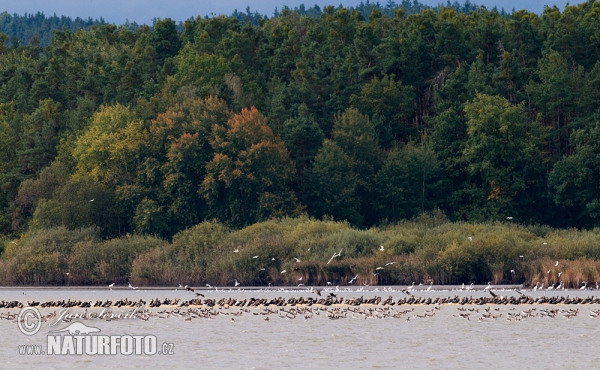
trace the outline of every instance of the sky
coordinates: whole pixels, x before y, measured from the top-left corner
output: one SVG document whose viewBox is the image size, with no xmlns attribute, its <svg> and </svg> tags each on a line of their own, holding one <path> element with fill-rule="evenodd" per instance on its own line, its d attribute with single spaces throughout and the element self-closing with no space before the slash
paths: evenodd
<svg viewBox="0 0 600 370">
<path fill-rule="evenodd" d="M 248 5 L 252 12 L 256 11 L 271 16 L 276 8 L 280 9 L 285 5 L 291 8 L 304 4 L 307 8 L 316 4 L 322 8 L 327 5 L 357 6 L 362 0 L 218 0 L 214 1 L 202 0 L 0 0 L 0 13 L 6 11 L 11 14 L 16 13 L 20 15 L 41 12 L 48 16 L 55 14 L 61 16 L 100 19 L 101 16 L 105 21 L 119 25 L 127 21 L 142 24 L 151 24 L 154 18 L 170 18 L 176 21 L 182 21 L 199 16 L 208 16 L 222 14 L 229 15 L 235 10 L 244 11 Z M 526 9 L 533 12 L 541 13 L 546 5 L 556 5 L 562 12 L 568 0 L 471 0 L 472 3 L 490 8 L 495 6 L 499 9 L 503 8 L 507 11 Z M 434 5 L 447 2 L 446 0 L 419 0 L 421 4 Z M 575 5 L 585 1 L 573 0 L 569 3 Z M 388 0 L 380 0 L 380 4 L 385 4 Z M 462 4 L 465 0 L 458 0 Z M 401 0 L 395 1 L 401 4 Z"/>
</svg>

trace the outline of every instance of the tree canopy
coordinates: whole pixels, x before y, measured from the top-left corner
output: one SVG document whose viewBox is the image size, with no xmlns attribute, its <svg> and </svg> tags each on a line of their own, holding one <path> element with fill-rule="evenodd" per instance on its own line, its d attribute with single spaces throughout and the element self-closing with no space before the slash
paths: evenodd
<svg viewBox="0 0 600 370">
<path fill-rule="evenodd" d="M 77 20 L 78 27 L 69 27 L 67 19 L 50 19 L 59 26 L 47 41 L 45 36 L 19 43 L 13 32 L 22 21 L 42 27 L 47 17 L 0 15 L 0 70 L 0 235 L 13 236 L 46 227 L 95 228 L 103 238 L 144 233 L 166 238 L 206 221 L 217 221 L 228 227 L 240 228 L 268 219 L 302 214 L 348 222 L 360 228 L 395 222 L 437 209 L 453 221 L 483 221 L 512 219 L 523 223 L 585 228 L 600 227 L 599 164 L 600 38 L 597 33 L 600 2 L 592 0 L 565 8 L 547 7 L 541 15 L 525 11 L 509 13 L 470 4 L 427 7 L 414 2 L 364 3 L 357 7 L 283 8 L 270 17 L 248 11 L 230 16 L 196 17 L 179 24 L 168 18 L 155 20 L 154 25 L 113 25 L 102 22 Z"/>
</svg>

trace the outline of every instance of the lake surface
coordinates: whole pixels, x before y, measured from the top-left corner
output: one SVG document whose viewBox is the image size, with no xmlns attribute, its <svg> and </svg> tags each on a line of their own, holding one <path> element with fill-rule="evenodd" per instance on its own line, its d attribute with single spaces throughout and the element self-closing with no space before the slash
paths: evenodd
<svg viewBox="0 0 600 370">
<path fill-rule="evenodd" d="M 600 318 L 590 317 L 600 309 L 600 305 L 483 305 L 438 305 L 392 306 L 387 310 L 381 306 L 341 307 L 299 312 L 297 307 L 285 307 L 285 313 L 275 307 L 269 307 L 273 313 L 265 314 L 265 308 L 212 308 L 210 319 L 194 316 L 186 321 L 187 308 L 163 307 L 149 309 L 153 314 L 148 320 L 134 319 L 107 320 L 97 319 L 43 322 L 38 334 L 30 336 L 23 335 L 14 319 L 0 319 L 0 354 L 3 368 L 166 368 L 199 367 L 212 369 L 331 368 L 425 368 L 429 369 L 482 368 L 553 369 L 563 368 L 596 369 L 600 366 L 600 351 L 597 345 Z M 173 355 L 20 355 L 18 346 L 39 344 L 46 351 L 49 332 L 78 321 L 99 329 L 103 335 L 155 335 L 161 349 L 162 343 L 172 344 Z M 81 300 L 86 301 L 128 299 L 134 301 L 170 298 L 188 300 L 196 296 L 191 291 L 170 289 L 124 289 L 84 288 L 42 289 L 0 288 L 0 301 L 30 301 Z M 221 288 L 217 290 L 201 290 L 206 298 L 221 299 L 315 297 L 307 288 L 259 290 Z M 330 288 L 323 295 L 330 292 L 345 297 L 393 297 L 394 301 L 406 297 L 399 287 Z M 429 291 L 415 287 L 414 295 L 424 297 L 489 296 L 489 292 L 479 289 L 468 291 L 435 286 Z M 600 291 L 565 290 L 524 292 L 535 297 L 539 295 L 581 297 L 600 296 Z M 69 308 L 69 314 L 100 312 L 101 308 Z M 495 287 L 498 295 L 519 295 L 514 290 Z M 48 315 L 60 308 L 40 308 L 41 315 Z M 20 310 L 2 308 L 0 314 L 18 314 Z M 113 308 L 109 311 L 127 313 L 131 308 Z M 346 316 L 334 320 L 327 315 Z"/>
</svg>

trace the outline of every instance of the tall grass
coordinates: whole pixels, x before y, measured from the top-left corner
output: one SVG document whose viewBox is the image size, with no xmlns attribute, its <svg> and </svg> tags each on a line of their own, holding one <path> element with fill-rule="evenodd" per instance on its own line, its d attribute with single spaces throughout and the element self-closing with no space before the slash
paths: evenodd
<svg viewBox="0 0 600 370">
<path fill-rule="evenodd" d="M 5 251 L 0 261 L 0 282 L 5 285 L 34 284 L 45 285 L 126 283 L 171 286 L 179 284 L 233 286 L 236 280 L 241 284 L 258 286 L 275 285 L 407 285 L 432 282 L 439 284 L 485 283 L 534 285 L 543 282 L 545 286 L 562 283 L 567 287 L 580 287 L 583 280 L 593 285 L 600 280 L 600 230 L 557 230 L 538 225 L 524 226 L 511 223 L 451 223 L 438 213 L 420 216 L 414 220 L 368 229 L 357 229 L 347 223 L 301 217 L 266 221 L 235 231 L 217 222 L 204 222 L 175 235 L 171 243 L 154 237 L 132 236 L 110 240 L 101 240 L 96 229 L 71 230 L 55 228 L 24 235 L 15 243 L 3 242 Z"/>
</svg>

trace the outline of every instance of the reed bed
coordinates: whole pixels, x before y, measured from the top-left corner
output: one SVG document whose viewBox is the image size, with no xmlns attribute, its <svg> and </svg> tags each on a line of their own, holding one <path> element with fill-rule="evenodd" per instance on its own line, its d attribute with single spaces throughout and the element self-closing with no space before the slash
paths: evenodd
<svg viewBox="0 0 600 370">
<path fill-rule="evenodd" d="M 205 285 L 234 286 L 236 281 L 245 286 L 290 285 L 363 285 L 460 284 L 523 284 L 526 288 L 543 283 L 545 287 L 562 284 L 566 288 L 581 287 L 584 281 L 591 287 L 600 281 L 600 230 L 557 230 L 541 225 L 524 226 L 508 222 L 482 223 L 448 222 L 440 213 L 422 215 L 413 220 L 369 229 L 357 229 L 345 222 L 318 220 L 307 217 L 285 218 L 263 222 L 238 230 L 231 229 L 217 222 L 205 222 L 174 235 L 172 242 L 149 236 L 136 235 L 103 241 L 96 230 L 55 228 L 35 231 L 16 240 L 1 239 L 0 284 L 8 285 L 101 285 L 113 282 L 152 286 Z"/>
</svg>

